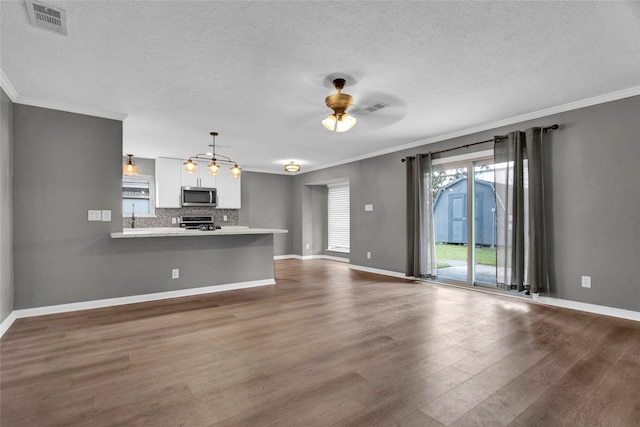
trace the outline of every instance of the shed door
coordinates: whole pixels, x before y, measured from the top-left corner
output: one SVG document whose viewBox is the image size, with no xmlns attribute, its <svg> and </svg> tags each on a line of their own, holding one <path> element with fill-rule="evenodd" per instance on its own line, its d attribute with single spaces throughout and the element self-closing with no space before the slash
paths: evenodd
<svg viewBox="0 0 640 427">
<path fill-rule="evenodd" d="M 448 213 L 450 225 L 449 230 L 449 243 L 466 243 L 467 238 L 466 217 L 467 206 L 466 205 L 466 193 L 455 193 L 453 194 L 449 194 L 449 213 Z"/>
</svg>

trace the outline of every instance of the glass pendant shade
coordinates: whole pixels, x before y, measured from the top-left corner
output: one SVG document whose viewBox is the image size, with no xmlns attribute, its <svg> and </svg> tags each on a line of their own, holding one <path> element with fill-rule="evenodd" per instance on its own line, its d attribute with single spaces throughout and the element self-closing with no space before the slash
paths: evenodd
<svg viewBox="0 0 640 427">
<path fill-rule="evenodd" d="M 193 160 L 189 159 L 187 162 L 183 163 L 185 172 L 190 174 L 198 172 L 197 171 L 197 165 Z"/>
<path fill-rule="evenodd" d="M 209 175 L 216 176 L 218 176 L 219 175 L 220 167 L 215 161 L 214 159 L 211 163 L 207 165 Z"/>
<path fill-rule="evenodd" d="M 336 116 L 335 114 L 331 114 L 326 118 L 322 121 L 322 125 L 328 130 L 333 131 L 335 130 L 336 122 Z"/>
<path fill-rule="evenodd" d="M 353 127 L 354 127 L 356 123 L 356 119 L 352 116 L 346 113 L 345 112 L 344 114 L 342 114 L 337 122 L 335 130 L 337 132 L 344 132 L 349 130 Z"/>
<path fill-rule="evenodd" d="M 328 130 L 338 132 L 344 132 L 349 130 L 355 126 L 357 120 L 352 116 L 346 113 L 342 113 L 338 119 L 336 114 L 332 114 L 322 121 L 322 125 Z"/>
<path fill-rule="evenodd" d="M 133 160 L 133 155 L 131 154 L 127 154 L 128 158 L 127 163 L 123 165 L 122 171 L 123 175 L 132 176 L 136 176 L 140 174 L 138 169 Z"/>
<path fill-rule="evenodd" d="M 241 175 L 241 168 L 236 164 L 234 164 L 234 166 L 230 168 L 231 172 L 231 176 L 235 178 L 239 178 Z"/>
</svg>

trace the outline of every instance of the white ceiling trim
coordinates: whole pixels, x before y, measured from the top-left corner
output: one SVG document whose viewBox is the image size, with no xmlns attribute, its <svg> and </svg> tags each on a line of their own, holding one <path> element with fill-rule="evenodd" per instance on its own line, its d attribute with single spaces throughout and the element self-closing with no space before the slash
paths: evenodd
<svg viewBox="0 0 640 427">
<path fill-rule="evenodd" d="M 82 107 L 73 105 L 54 102 L 40 99 L 25 97 L 18 94 L 14 87 L 8 79 L 3 71 L 0 68 L 0 85 L 14 103 L 51 109 L 61 111 L 81 114 L 104 118 L 122 121 L 126 120 L 127 114 L 86 107 Z"/>
<path fill-rule="evenodd" d="M 19 95 L 14 102 L 20 104 L 44 108 L 66 112 L 88 115 L 96 117 L 111 119 L 121 121 L 125 121 L 127 114 L 103 110 L 77 106 L 33 98 L 23 97 Z"/>
<path fill-rule="evenodd" d="M 0 86 L 5 92 L 11 100 L 11 101 L 15 103 L 18 96 L 17 92 L 15 88 L 8 79 L 2 69 L 0 69 Z"/>
<path fill-rule="evenodd" d="M 339 161 L 308 168 L 300 173 L 305 173 L 328 168 L 383 155 L 401 151 L 455 138 L 502 127 L 522 122 L 546 117 L 551 115 L 578 109 L 635 96 L 640 95 L 640 86 L 630 88 L 573 102 L 497 121 L 441 135 L 394 147 Z M 546 123 L 545 127 L 554 123 Z"/>
</svg>

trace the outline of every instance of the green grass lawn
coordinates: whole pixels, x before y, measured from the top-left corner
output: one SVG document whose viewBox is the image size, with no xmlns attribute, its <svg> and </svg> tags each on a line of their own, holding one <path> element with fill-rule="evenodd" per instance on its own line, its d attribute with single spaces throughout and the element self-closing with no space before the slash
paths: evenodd
<svg viewBox="0 0 640 427">
<path fill-rule="evenodd" d="M 462 245 L 444 244 L 436 244 L 436 260 L 453 260 L 466 261 L 467 257 L 467 246 Z M 479 247 L 475 250 L 476 264 L 495 266 L 496 264 L 496 252 L 495 248 Z M 438 262 L 438 268 L 442 268 L 448 266 L 446 263 Z"/>
</svg>

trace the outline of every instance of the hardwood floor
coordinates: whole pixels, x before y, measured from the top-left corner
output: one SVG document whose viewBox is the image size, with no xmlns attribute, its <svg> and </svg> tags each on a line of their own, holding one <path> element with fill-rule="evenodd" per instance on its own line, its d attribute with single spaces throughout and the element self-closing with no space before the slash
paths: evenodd
<svg viewBox="0 0 640 427">
<path fill-rule="evenodd" d="M 276 286 L 258 288 L 17 320 L 0 341 L 1 426 L 99 426 L 122 425 L 157 426 L 508 426 L 640 426 L 640 323 L 539 305 L 500 296 L 348 270 L 347 264 L 321 260 L 280 260 L 276 262 Z"/>
</svg>

